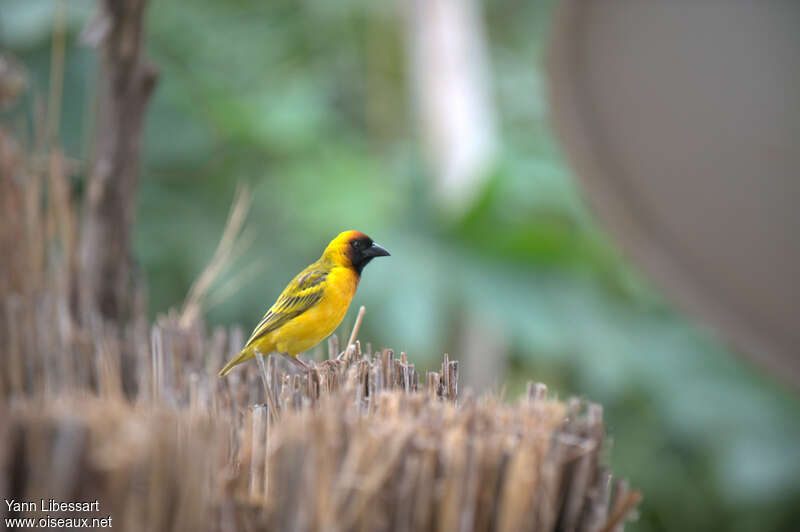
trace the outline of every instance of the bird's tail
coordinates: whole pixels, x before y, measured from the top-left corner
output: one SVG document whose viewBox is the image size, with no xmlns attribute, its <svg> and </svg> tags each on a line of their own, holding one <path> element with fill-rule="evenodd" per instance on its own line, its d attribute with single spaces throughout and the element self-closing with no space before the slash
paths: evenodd
<svg viewBox="0 0 800 532">
<path fill-rule="evenodd" d="M 222 377 L 228 374 L 233 368 L 233 367 L 254 357 L 254 350 L 252 346 L 249 346 L 239 352 L 239 354 L 234 357 L 222 368 L 218 374 L 218 377 Z"/>
</svg>

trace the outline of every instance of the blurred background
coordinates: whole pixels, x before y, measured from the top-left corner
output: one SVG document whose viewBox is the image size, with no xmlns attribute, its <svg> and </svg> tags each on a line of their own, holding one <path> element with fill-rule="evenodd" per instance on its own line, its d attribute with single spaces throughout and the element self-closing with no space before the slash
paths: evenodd
<svg viewBox="0 0 800 532">
<path fill-rule="evenodd" d="M 146 122 L 135 239 L 138 273 L 148 285 L 148 307 L 152 316 L 179 305 L 216 248 L 237 183 L 249 183 L 255 196 L 248 222 L 252 245 L 220 281 L 226 288 L 209 311 L 209 322 L 252 328 L 292 275 L 317 258 L 324 245 L 342 229 L 361 229 L 392 252 L 392 258 L 369 266 L 342 329 L 350 329 L 359 304 L 368 308 L 361 336 L 433 366 L 444 351 L 463 362 L 465 384 L 477 391 L 492 390 L 514 399 L 529 378 L 544 382 L 560 396 L 585 395 L 605 405 L 612 469 L 643 491 L 645 498 L 633 530 L 793 530 L 800 517 L 800 401 L 788 388 L 737 357 L 703 326 L 675 310 L 614 246 L 588 210 L 553 135 L 547 105 L 542 61 L 556 3 L 549 1 L 442 2 L 290 1 L 160 0 L 148 6 L 147 52 L 162 74 Z M 90 153 L 97 52 L 81 44 L 80 33 L 95 8 L 89 0 L 69 0 L 64 15 L 66 42 L 60 141 L 74 162 L 73 193 L 80 198 Z M 29 75 L 27 94 L 1 118 L 32 132 L 36 105 L 49 91 L 56 4 L 50 0 L 3 0 L 0 9 L 0 47 L 18 57 Z"/>
</svg>

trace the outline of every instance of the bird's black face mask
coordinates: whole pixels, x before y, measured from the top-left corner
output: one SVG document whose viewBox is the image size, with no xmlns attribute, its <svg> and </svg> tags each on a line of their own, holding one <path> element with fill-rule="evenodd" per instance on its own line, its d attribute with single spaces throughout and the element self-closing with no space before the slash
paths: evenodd
<svg viewBox="0 0 800 532">
<path fill-rule="evenodd" d="M 350 248 L 348 253 L 353 269 L 360 275 L 363 269 L 373 258 L 383 256 L 391 256 L 388 251 L 368 238 L 359 238 L 350 242 Z"/>
</svg>

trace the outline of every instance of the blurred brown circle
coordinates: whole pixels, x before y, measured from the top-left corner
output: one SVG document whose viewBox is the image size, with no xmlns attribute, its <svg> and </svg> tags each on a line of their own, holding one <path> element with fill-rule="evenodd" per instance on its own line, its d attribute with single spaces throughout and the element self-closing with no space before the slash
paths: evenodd
<svg viewBox="0 0 800 532">
<path fill-rule="evenodd" d="M 797 276 L 800 269 L 799 208 L 800 188 L 800 2 L 586 2 L 566 0 L 559 9 L 548 59 L 550 100 L 559 137 L 587 195 L 602 221 L 632 258 L 680 304 L 703 318 L 750 358 L 800 386 L 800 301 Z"/>
</svg>

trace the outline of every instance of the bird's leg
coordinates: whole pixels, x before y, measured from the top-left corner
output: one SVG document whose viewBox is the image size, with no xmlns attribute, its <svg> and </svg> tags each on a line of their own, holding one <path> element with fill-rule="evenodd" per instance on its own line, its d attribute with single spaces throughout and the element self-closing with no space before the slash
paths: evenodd
<svg viewBox="0 0 800 532">
<path fill-rule="evenodd" d="M 287 353 L 281 353 L 281 356 L 297 368 L 301 369 L 303 373 L 308 373 L 311 367 L 297 358 L 292 356 Z"/>
<path fill-rule="evenodd" d="M 310 384 L 312 380 L 312 372 L 314 367 L 313 363 L 306 363 L 302 361 L 299 357 L 293 357 L 287 354 L 281 354 L 288 360 L 298 368 L 300 368 L 302 374 L 304 374 L 307 378 Z"/>
</svg>

